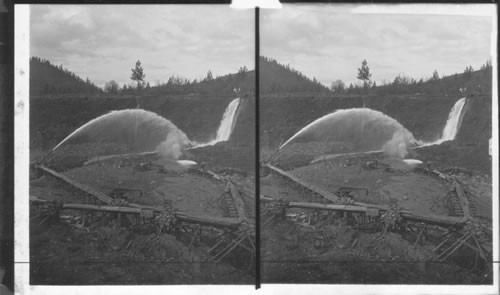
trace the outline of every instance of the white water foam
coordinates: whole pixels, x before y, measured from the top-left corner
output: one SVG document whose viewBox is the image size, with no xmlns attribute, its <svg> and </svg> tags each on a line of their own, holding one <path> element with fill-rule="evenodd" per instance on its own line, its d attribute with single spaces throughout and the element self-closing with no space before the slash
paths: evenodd
<svg viewBox="0 0 500 295">
<path fill-rule="evenodd" d="M 198 164 L 194 161 L 190 160 L 179 160 L 176 162 L 184 167 L 192 167 L 197 165 Z"/>
<path fill-rule="evenodd" d="M 412 166 L 419 165 L 423 163 L 421 160 L 415 159 L 403 159 L 403 161 L 407 164 Z"/>
</svg>

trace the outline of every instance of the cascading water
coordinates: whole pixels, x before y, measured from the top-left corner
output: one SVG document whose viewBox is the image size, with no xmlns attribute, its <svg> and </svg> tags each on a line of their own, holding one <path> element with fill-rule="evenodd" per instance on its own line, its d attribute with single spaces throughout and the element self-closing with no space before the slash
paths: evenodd
<svg viewBox="0 0 500 295">
<path fill-rule="evenodd" d="M 126 146 L 128 152 L 135 153 L 157 151 L 161 154 L 172 158 L 176 158 L 180 156 L 184 147 L 191 144 L 187 136 L 170 121 L 152 112 L 140 109 L 125 109 L 127 110 L 113 111 L 92 120 L 77 129 L 58 144 L 53 150 L 54 151 L 64 144 L 77 144 L 90 142 L 97 143 L 112 143 Z"/>
<path fill-rule="evenodd" d="M 357 152 L 378 151 L 383 150 L 390 154 L 394 154 L 400 156 L 405 156 L 408 148 L 415 145 L 416 141 L 411 132 L 406 129 L 396 120 L 378 111 L 366 108 L 355 108 L 351 109 L 339 110 L 318 119 L 304 127 L 283 144 L 280 149 L 292 142 L 309 142 L 313 141 L 324 142 L 339 142 L 348 143 L 351 148 L 350 152 Z"/>
<path fill-rule="evenodd" d="M 462 111 L 465 105 L 466 99 L 465 97 L 458 100 L 454 105 L 450 112 L 445 126 L 442 133 L 441 138 L 440 138 L 433 142 L 427 143 L 422 144 L 422 146 L 436 145 L 442 143 L 446 141 L 454 140 L 459 129 L 461 124 L 462 118 Z"/>
<path fill-rule="evenodd" d="M 216 134 L 216 138 L 206 143 L 195 144 L 194 148 L 202 147 L 211 145 L 215 145 L 216 143 L 225 141 L 229 140 L 235 125 L 238 112 L 238 107 L 240 103 L 240 98 L 234 98 L 229 104 L 226 108 Z"/>
</svg>

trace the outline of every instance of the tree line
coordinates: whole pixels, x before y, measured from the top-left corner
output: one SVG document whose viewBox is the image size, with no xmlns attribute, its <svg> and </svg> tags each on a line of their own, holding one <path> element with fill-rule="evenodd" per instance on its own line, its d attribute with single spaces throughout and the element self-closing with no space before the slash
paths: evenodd
<svg viewBox="0 0 500 295">
<path fill-rule="evenodd" d="M 271 58 L 260 56 L 260 89 L 262 93 L 279 93 L 296 92 L 327 93 L 337 95 L 357 95 L 418 94 L 443 96 L 458 95 L 461 88 L 478 93 L 491 93 L 491 80 L 492 70 L 491 59 L 482 65 L 479 70 L 474 70 L 470 65 L 464 69 L 463 73 L 440 77 L 439 72 L 435 69 L 430 77 L 417 79 L 404 74 L 399 74 L 391 81 L 383 81 L 379 86 L 372 78 L 373 74 L 366 60 L 362 61 L 355 77 L 361 82 L 347 86 L 342 80 L 336 80 L 332 82 L 329 88 L 320 83 L 315 77 L 311 79 L 288 64 L 282 64 Z M 139 59 L 129 73 L 132 84 L 125 84 L 121 86 L 114 80 L 107 81 L 102 89 L 97 86 L 88 79 L 83 79 L 63 67 L 51 64 L 48 60 L 33 56 L 30 61 L 31 74 L 30 81 L 30 94 L 35 95 L 62 94 L 83 94 L 144 95 L 159 95 L 163 94 L 182 95 L 192 94 L 207 95 L 229 95 L 234 94 L 234 89 L 239 88 L 244 92 L 253 90 L 255 83 L 255 72 L 247 70 L 246 66 L 240 67 L 237 73 L 215 77 L 210 69 L 203 78 L 191 80 L 181 76 L 175 75 L 170 76 L 166 82 L 156 81 L 154 87 L 146 79 L 146 73 Z"/>
<path fill-rule="evenodd" d="M 399 74 L 391 81 L 383 81 L 382 85 L 378 85 L 372 79 L 372 72 L 368 65 L 368 61 L 362 60 L 360 68 L 358 68 L 356 79 L 360 80 L 360 84 L 351 84 L 348 86 L 341 80 L 336 80 L 331 83 L 330 89 L 335 95 L 366 94 L 382 95 L 393 94 L 419 94 L 445 96 L 458 95 L 465 90 L 476 93 L 491 93 L 491 83 L 492 67 L 491 60 L 487 60 L 478 70 L 474 70 L 472 66 L 467 66 L 462 73 L 458 73 L 451 75 L 440 77 L 438 71 L 434 70 L 431 76 L 425 79 L 424 78 L 416 79 L 404 74 Z"/>
<path fill-rule="evenodd" d="M 38 57 L 32 57 L 30 60 L 30 95 L 44 95 L 70 94 L 105 95 L 105 94 L 120 95 L 159 95 L 163 94 L 182 95 L 193 94 L 217 96 L 218 95 L 230 95 L 234 94 L 234 88 L 240 88 L 243 92 L 253 91 L 254 85 L 254 73 L 248 70 L 246 66 L 240 67 L 237 73 L 220 76 L 215 76 L 209 69 L 205 77 L 191 80 L 177 75 L 170 76 L 166 82 L 155 81 L 153 86 L 150 82 L 146 80 L 146 72 L 140 60 L 136 62 L 134 67 L 131 68 L 130 77 L 131 83 L 125 83 L 121 85 L 116 80 L 110 80 L 101 88 L 96 85 L 87 78 L 85 80 L 68 70 L 61 65 L 57 66 L 45 59 Z"/>
<path fill-rule="evenodd" d="M 205 77 L 191 80 L 178 75 L 173 75 L 168 78 L 167 82 L 162 82 L 156 81 L 154 86 L 145 80 L 146 76 L 145 72 L 139 59 L 131 70 L 131 74 L 130 78 L 134 84 L 130 85 L 125 84 L 120 88 L 117 82 L 113 80 L 106 83 L 104 87 L 104 92 L 112 94 L 125 94 L 158 95 L 167 93 L 172 95 L 193 94 L 217 96 L 218 95 L 234 95 L 234 88 L 239 88 L 244 92 L 253 91 L 254 85 L 253 81 L 254 74 L 249 71 L 246 66 L 241 66 L 236 74 L 229 74 L 222 76 L 215 76 L 209 69 Z"/>
</svg>

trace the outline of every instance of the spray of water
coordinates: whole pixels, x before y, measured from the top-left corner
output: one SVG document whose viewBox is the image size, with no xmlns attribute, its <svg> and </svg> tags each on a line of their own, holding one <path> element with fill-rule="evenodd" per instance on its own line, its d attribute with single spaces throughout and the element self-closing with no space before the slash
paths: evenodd
<svg viewBox="0 0 500 295">
<path fill-rule="evenodd" d="M 130 153 L 135 153 L 157 151 L 161 154 L 169 157 L 178 158 L 182 153 L 182 149 L 191 144 L 186 135 L 170 121 L 152 112 L 140 109 L 126 109 L 128 110 L 113 111 L 92 120 L 77 129 L 63 140 L 53 149 L 54 151 L 64 144 L 76 144 L 88 142 L 103 143 L 117 143 L 126 145 Z"/>
<path fill-rule="evenodd" d="M 381 150 L 387 155 L 403 158 L 408 154 L 408 148 L 415 145 L 415 140 L 412 134 L 405 129 L 403 130 L 396 130 L 393 135 L 391 139 L 384 144 Z"/>
<path fill-rule="evenodd" d="M 171 132 L 167 135 L 166 139 L 157 146 L 156 150 L 160 156 L 168 158 L 178 159 L 182 154 L 183 142 L 183 138 L 181 134 L 177 132 Z"/>
<path fill-rule="evenodd" d="M 280 149 L 292 142 L 308 142 L 312 141 L 331 142 L 344 142 L 352 146 L 352 152 L 383 151 L 391 155 L 400 156 L 406 154 L 408 147 L 415 145 L 416 141 L 410 131 L 405 128 L 396 120 L 378 111 L 366 108 L 355 108 L 351 109 L 339 110 L 318 119 L 304 127 L 283 144 Z"/>
</svg>

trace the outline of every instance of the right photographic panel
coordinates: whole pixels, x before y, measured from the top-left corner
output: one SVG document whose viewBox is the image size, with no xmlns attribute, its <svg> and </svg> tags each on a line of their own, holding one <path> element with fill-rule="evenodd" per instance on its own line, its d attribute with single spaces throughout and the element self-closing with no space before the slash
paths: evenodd
<svg viewBox="0 0 500 295">
<path fill-rule="evenodd" d="M 496 96 L 496 5 L 349 5 L 327 4 L 306 5 L 284 4 L 282 9 L 260 11 L 260 120 L 260 208 L 261 274 L 263 283 L 493 285 L 497 281 L 497 201 L 492 198 L 498 191 L 497 120 L 497 103 L 491 99 Z"/>
</svg>

